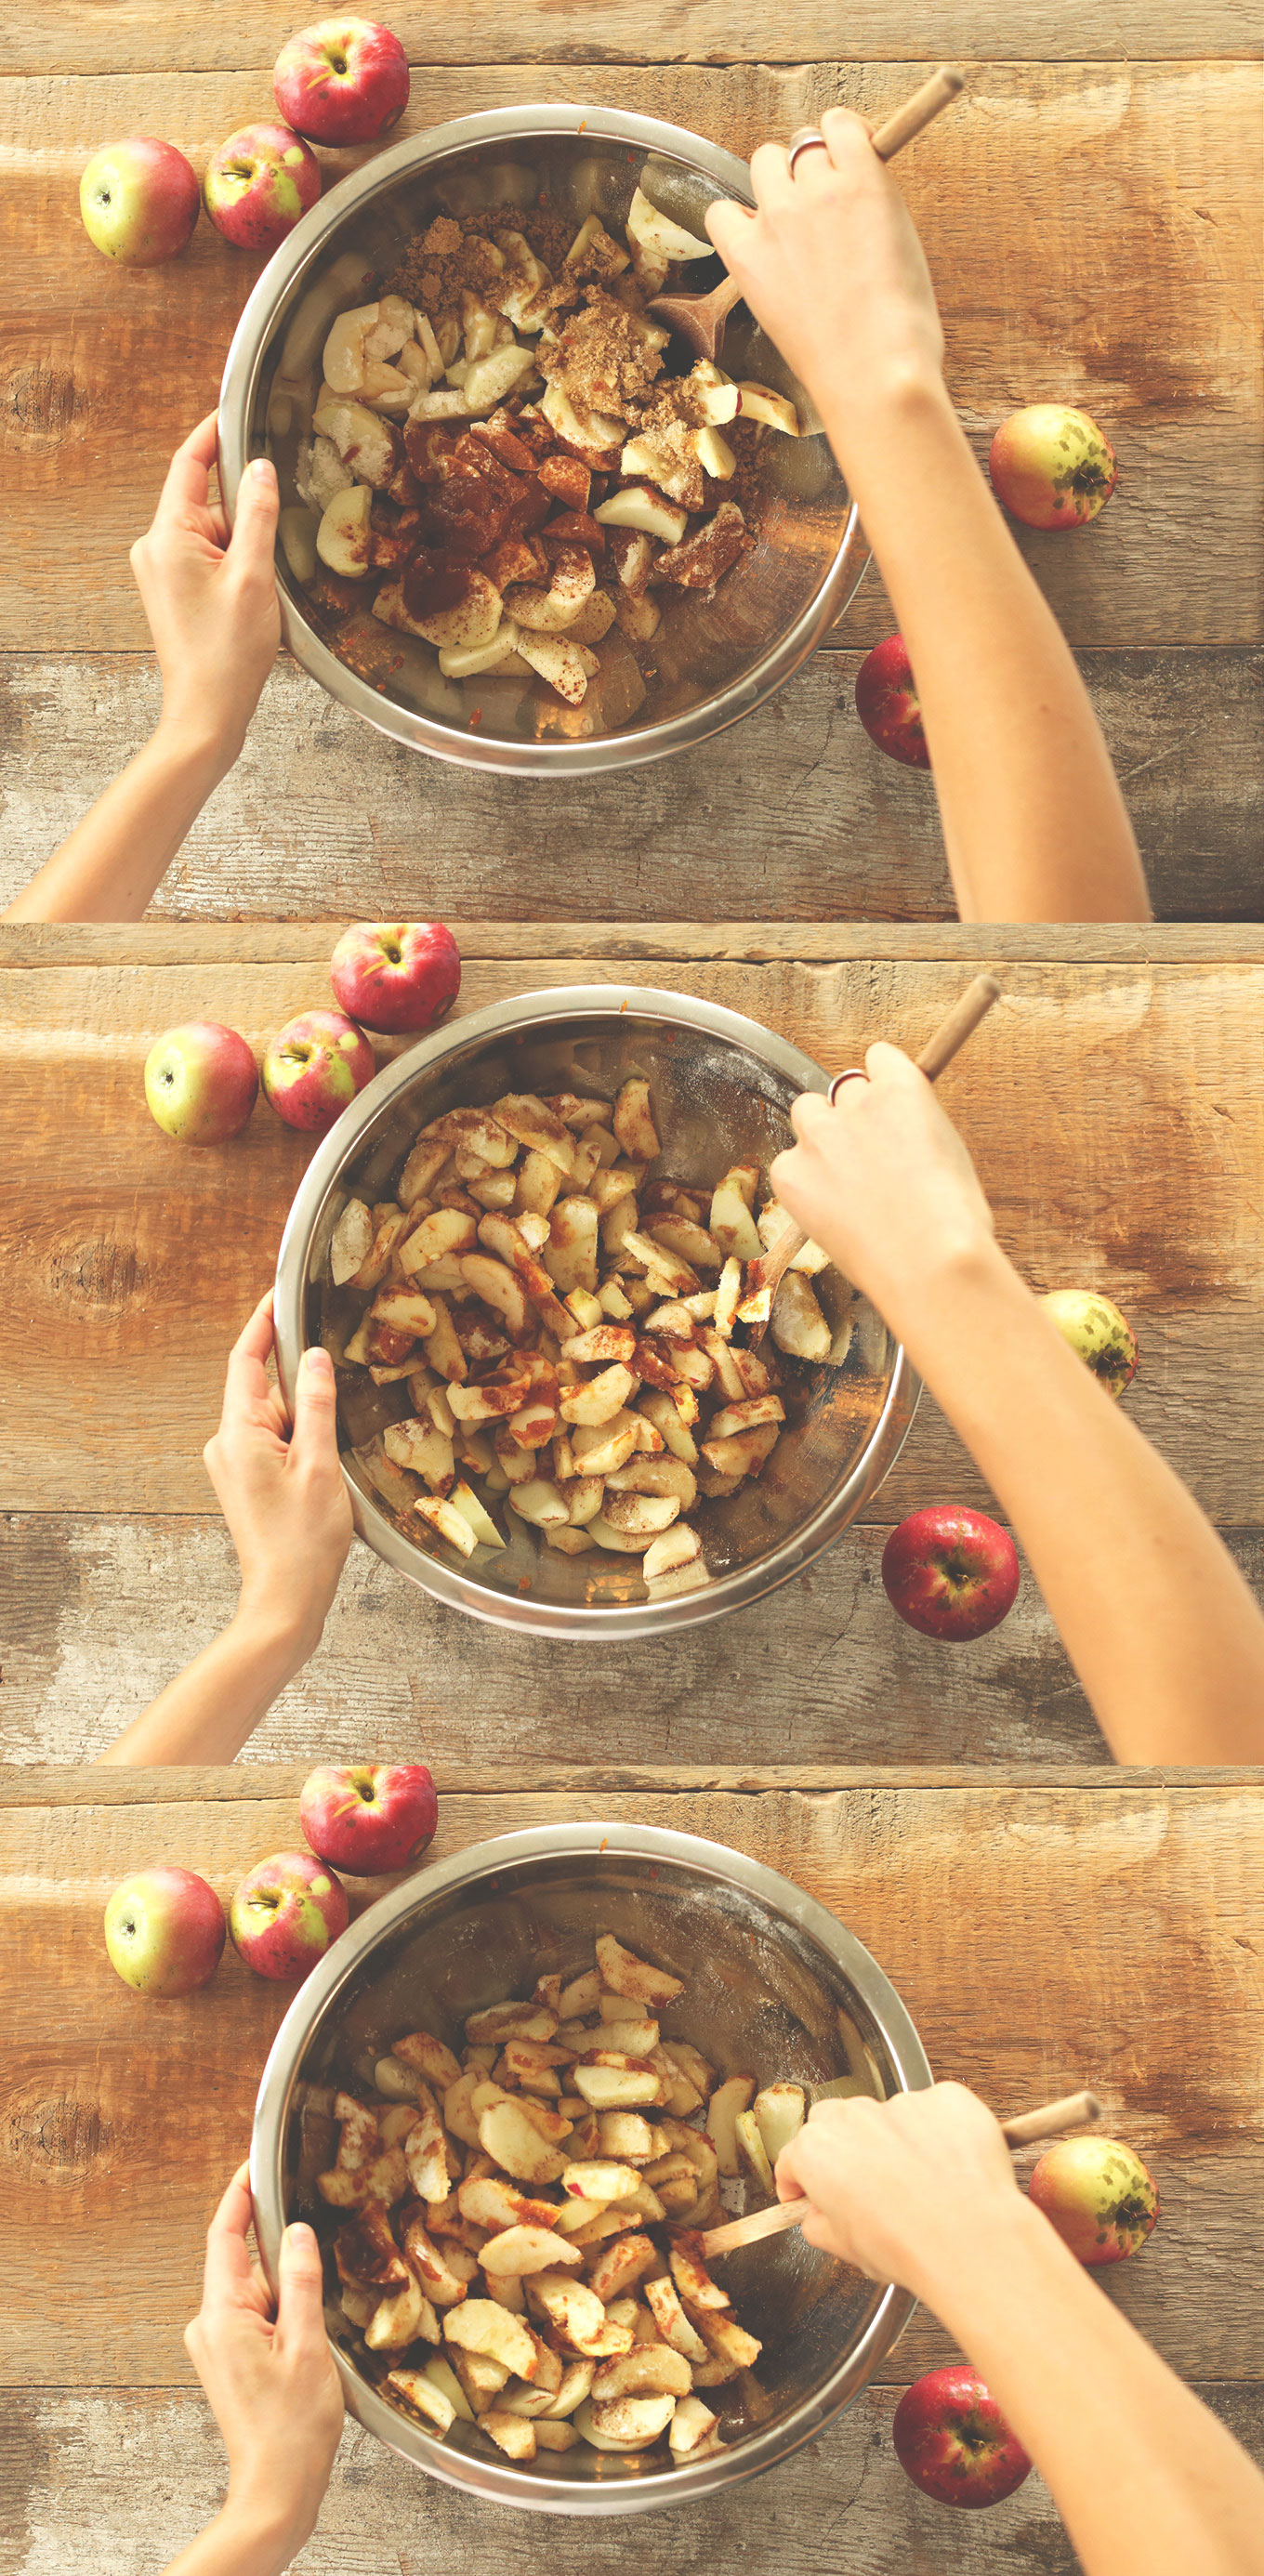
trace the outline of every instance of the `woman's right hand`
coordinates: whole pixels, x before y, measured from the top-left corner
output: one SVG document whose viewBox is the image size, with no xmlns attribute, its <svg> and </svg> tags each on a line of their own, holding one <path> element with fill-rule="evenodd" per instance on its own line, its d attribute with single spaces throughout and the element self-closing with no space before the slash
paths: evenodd
<svg viewBox="0 0 1264 2576">
<path fill-rule="evenodd" d="M 945 2257 L 967 2263 L 999 2220 L 1023 2206 L 1009 2151 L 998 2123 L 978 2097 L 958 2083 L 943 2083 L 881 2102 L 865 2097 L 816 2103 L 799 2133 L 777 2160 L 776 2183 L 781 2201 L 807 2196 L 814 2206 L 801 2231 L 809 2242 L 853 2265 L 874 2281 L 895 2282 L 923 2297 L 932 2281 L 942 2281 Z"/>
<path fill-rule="evenodd" d="M 773 1161 L 769 1178 L 778 1200 L 876 1308 L 890 1329 L 907 1341 L 937 1284 L 973 1256 L 994 1246 L 993 1218 L 964 1145 L 917 1066 L 895 1046 L 878 1041 L 866 1051 L 867 1079 L 844 1083 L 834 1108 L 819 1094 L 802 1095 L 790 1111 L 798 1143 Z"/>
<path fill-rule="evenodd" d="M 791 174 L 786 148 L 773 142 L 757 148 L 750 165 L 757 210 L 753 214 L 727 200 L 708 209 L 706 229 L 754 315 L 831 420 L 845 422 L 909 379 L 938 385 L 942 380 L 943 339 L 934 293 L 921 244 L 896 183 L 873 150 L 869 124 L 848 110 L 830 109 L 820 121 L 827 148 L 802 151 Z"/>
</svg>

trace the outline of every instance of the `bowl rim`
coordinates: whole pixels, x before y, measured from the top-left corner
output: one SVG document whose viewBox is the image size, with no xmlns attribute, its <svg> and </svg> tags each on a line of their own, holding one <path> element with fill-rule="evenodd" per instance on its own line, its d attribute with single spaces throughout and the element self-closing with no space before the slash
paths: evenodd
<svg viewBox="0 0 1264 2576">
<path fill-rule="evenodd" d="M 672 1828 L 598 1821 L 525 1828 L 478 1843 L 413 1873 L 366 1910 L 333 1945 L 298 1989 L 273 2040 L 258 2087 L 250 2148 L 250 2177 L 257 2241 L 265 2273 L 275 2292 L 285 2212 L 282 2165 L 286 2111 L 295 2069 L 313 2024 L 357 1971 L 367 1952 L 405 1916 L 419 1895 L 437 1898 L 529 1860 L 649 1857 L 746 1890 L 785 1916 L 833 1959 L 879 2026 L 903 2092 L 925 2089 L 935 2081 L 920 2035 L 902 1998 L 870 1951 L 831 1910 L 781 1873 L 728 1846 Z M 331 2341 L 349 2413 L 398 2455 L 447 2484 L 502 2505 L 581 2516 L 624 2514 L 699 2501 L 735 2479 L 756 2476 L 797 2452 L 850 2404 L 906 2328 L 918 2304 L 913 2294 L 888 2283 L 855 2349 L 812 2396 L 802 2400 L 785 2421 L 689 2468 L 668 2469 L 642 2481 L 584 2487 L 555 2477 L 522 2474 L 509 2462 L 446 2452 L 443 2442 L 380 2400 Z"/>
<path fill-rule="evenodd" d="M 903 1345 L 896 1343 L 886 1395 L 849 1477 L 796 1530 L 763 1556 L 702 1586 L 659 1601 L 564 1606 L 523 1595 L 502 1594 L 411 1544 L 342 1468 L 357 1535 L 387 1563 L 433 1597 L 486 1623 L 569 1642 L 652 1636 L 707 1622 L 763 1598 L 806 1569 L 856 1517 L 888 1475 L 912 1426 L 922 1386 Z M 746 1016 L 704 999 L 647 985 L 563 986 L 526 992 L 443 1024 L 380 1070 L 323 1138 L 294 1194 L 278 1250 L 274 1296 L 277 1367 L 282 1394 L 293 1414 L 298 1365 L 305 1342 L 304 1289 L 308 1248 L 328 1196 L 369 1128 L 425 1068 L 439 1063 L 465 1041 L 528 1033 L 553 1021 L 583 1019 L 666 1020 L 726 1039 L 807 1091 L 828 1092 L 830 1076 L 798 1047 Z"/>
<path fill-rule="evenodd" d="M 352 171 L 311 208 L 269 260 L 241 312 L 225 360 L 218 405 L 219 479 L 228 524 L 233 525 L 239 484 L 249 457 L 267 452 L 250 430 L 263 360 L 279 310 L 346 218 L 397 181 L 484 143 L 585 134 L 593 140 L 631 143 L 689 165 L 748 208 L 754 205 L 748 166 L 736 155 L 683 127 L 615 108 L 553 103 L 528 104 L 467 114 L 405 138 Z M 851 497 L 834 562 L 794 623 L 741 678 L 664 724 L 643 726 L 585 742 L 534 743 L 465 732 L 382 697 L 333 653 L 312 628 L 279 575 L 276 582 L 284 645 L 296 662 L 334 698 L 389 738 L 456 764 L 542 778 L 599 774 L 657 759 L 711 738 L 766 701 L 811 654 L 859 587 L 868 557 L 855 566 L 860 523 Z"/>
</svg>

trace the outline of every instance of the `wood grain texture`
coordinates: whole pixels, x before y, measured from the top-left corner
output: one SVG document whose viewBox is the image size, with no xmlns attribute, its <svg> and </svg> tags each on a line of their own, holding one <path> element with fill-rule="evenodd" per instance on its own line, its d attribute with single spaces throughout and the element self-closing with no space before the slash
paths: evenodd
<svg viewBox="0 0 1264 2576">
<path fill-rule="evenodd" d="M 970 96 L 908 155 L 901 182 L 922 225 L 945 309 L 949 380 L 968 426 L 983 439 L 1008 411 L 1045 390 L 1087 405 L 1117 439 L 1124 475 L 1119 496 L 1090 532 L 1028 547 L 1075 644 L 1254 643 L 1259 635 L 1260 372 L 1254 289 L 1258 266 L 1260 159 L 1255 71 L 1248 62 L 1046 65 L 972 65 Z M 122 272 L 85 246 L 75 203 L 78 172 L 103 135 L 139 129 L 169 135 L 199 163 L 225 133 L 265 110 L 258 72 L 212 71 L 9 81 L 3 103 L 10 184 L 0 218 L 7 291 L 2 423 L 9 541 L 0 588 L 0 647 L 134 649 L 145 642 L 139 605 L 120 576 L 127 546 L 146 522 L 168 453 L 189 423 L 211 404 L 232 325 L 258 269 L 202 224 L 178 271 Z M 670 65 L 629 69 L 585 61 L 559 71 L 505 62 L 434 67 L 407 112 L 412 129 L 473 109 L 540 98 L 635 107 L 714 136 L 745 156 L 765 134 L 784 134 L 839 98 L 879 114 L 899 102 L 924 64 Z M 863 593 L 847 642 L 887 631 Z M 325 156 L 338 172 L 362 154 Z"/>
<path fill-rule="evenodd" d="M 909 1629 L 888 1605 L 879 1570 L 889 1523 L 920 1502 L 959 1494 L 970 1469 L 943 1472 L 932 1451 L 950 1435 L 924 1412 L 899 1471 L 871 1508 L 885 1519 L 853 1528 L 788 1591 L 710 1627 L 620 1646 L 576 1644 L 546 1650 L 510 1630 L 485 1628 L 428 1599 L 361 1545 L 354 1546 L 318 1651 L 261 1723 L 243 1758 L 250 1768 L 285 1761 L 426 1760 L 442 1786 L 485 1786 L 516 1773 L 536 1786 L 563 1785 L 575 1763 L 602 1766 L 615 1787 L 667 1783 L 736 1787 L 741 1779 L 812 1784 L 808 1765 L 941 1764 L 1109 1764 L 1109 1755 L 1029 1571 L 1003 1628 L 949 1651 Z M 237 1564 L 223 1521 L 209 1513 L 131 1519 L 25 1512 L 0 1520 L 0 1766 L 91 1762 L 234 1614 Z M 1243 1571 L 1264 1598 L 1264 1537 L 1232 1530 L 1224 1534 Z M 26 1793 L 21 1769 L 0 1770 L 0 1800 Z"/>
<path fill-rule="evenodd" d="M 936 2072 L 968 2080 L 1003 2113 L 1090 2080 L 1108 2115 L 1152 2165 L 1164 2197 L 1163 2226 L 1142 2259 L 1122 2268 L 1110 2291 L 1187 2376 L 1264 2378 L 1264 2138 L 1259 2117 L 1264 1937 L 1264 1785 L 1209 1792 L 1130 1787 L 1121 1774 L 1111 1788 L 695 1795 L 520 1791 L 443 1799 L 434 1857 L 530 1824 L 616 1818 L 692 1831 L 765 1861 L 834 1909 L 880 1961 L 910 2009 Z M 5 1959 L 9 2089 L 0 2252 L 11 2294 L 0 2382 L 162 2388 L 191 2378 L 178 2333 L 195 2300 L 202 2228 L 225 2177 L 244 2151 L 258 2073 L 289 1994 L 252 1978 L 231 1950 L 211 1987 L 157 2012 L 116 1980 L 99 1940 L 100 1911 L 112 1883 L 157 1856 L 152 1809 L 92 1805 L 90 1784 L 77 1808 L 10 1808 L 0 1819 L 0 1955 Z M 224 1897 L 254 1859 L 295 1843 L 298 1811 L 293 1797 L 169 1806 L 161 1821 L 161 1854 L 205 1875 Z M 919 2315 L 887 2367 L 892 2380 L 914 2378 L 949 2349 L 935 2320 Z"/>
<path fill-rule="evenodd" d="M 980 1790 L 1072 1789 L 1079 1795 L 1176 1788 L 1189 1800 L 1261 1785 L 1258 1768 L 1229 1766 L 1167 1769 L 1160 1766 L 1126 1766 L 1126 1777 L 1116 1768 L 1089 1768 L 1083 1764 L 1049 1765 L 1034 1785 L 1026 1764 L 767 1764 L 760 1766 L 720 1763 L 633 1766 L 625 1762 L 544 1761 L 533 1762 L 531 1790 L 562 1789 L 584 1795 L 718 1793 L 733 1797 L 760 1797 L 773 1790 L 836 1794 L 842 1791 L 937 1789 L 964 1795 Z M 293 1761 L 240 1757 L 231 1765 L 166 1765 L 156 1768 L 31 1764 L 0 1769 L 0 1808 L 127 1807 L 150 1810 L 156 1825 L 184 1806 L 298 1799 L 311 1768 L 310 1758 Z M 438 1794 L 486 1795 L 518 1788 L 522 1765 L 480 1758 L 468 1764 L 435 1754 L 430 1765 Z"/>
<path fill-rule="evenodd" d="M 529 782 L 425 760 L 360 723 L 285 657 L 276 663 L 241 759 L 204 810 L 155 898 L 150 920 L 298 914 L 489 916 L 567 919 L 584 910 L 636 920 L 687 880 L 695 921 L 757 913 L 768 902 L 770 837 L 775 816 L 776 884 L 786 923 L 952 919 L 954 910 L 932 781 L 883 757 L 859 726 L 853 695 L 859 652 L 823 651 L 770 703 L 702 748 L 607 779 Z M 1232 650 L 1088 652 L 1080 661 L 1129 801 L 1157 914 L 1174 921 L 1256 919 L 1264 908 L 1259 816 L 1264 808 L 1264 657 Z M 153 664 L 133 655 L 0 657 L 0 905 L 8 904 L 153 728 L 161 694 Z"/>
<path fill-rule="evenodd" d="M 395 0 L 390 21 L 415 68 L 414 100 L 431 65 L 488 62 L 506 54 L 538 62 L 771 61 L 833 58 L 841 44 L 837 13 L 821 0 L 795 0 L 772 20 L 750 0 L 651 0 L 631 14 L 615 0 L 587 0 L 581 19 L 563 0 L 535 0 L 528 9 L 503 7 L 498 0 L 449 0 L 441 10 L 414 0 Z M 904 60 L 934 51 L 955 60 L 977 56 L 1073 61 L 1089 51 L 1096 60 L 1259 55 L 1259 22 L 1250 0 L 1100 0 L 1089 23 L 1048 9 L 1040 0 L 1011 0 L 1002 15 L 991 0 L 927 0 L 911 24 L 885 0 L 853 0 L 843 30 L 853 60 Z M 17 74 L 259 68 L 259 114 L 266 113 L 273 60 L 295 24 L 290 0 L 217 0 L 213 11 L 192 0 L 126 0 L 126 6 L 84 8 L 83 0 L 44 0 L 8 31 L 7 68 Z"/>
<path fill-rule="evenodd" d="M 626 966 L 723 960 L 746 964 L 801 962 L 808 965 L 949 962 L 960 965 L 1054 962 L 1069 972 L 1083 965 L 1118 964 L 1130 968 L 1216 964 L 1234 966 L 1264 964 L 1264 924 L 1098 924 L 1080 925 L 924 923 L 895 925 L 764 921 L 468 921 L 448 916 L 464 961 L 570 957 L 583 972 L 592 958 Z M 0 923 L 0 967 L 60 971 L 71 966 L 135 967 L 290 963 L 323 971 L 340 931 L 354 916 L 343 913 L 322 919 L 168 921 L 151 915 L 139 924 Z"/>
<path fill-rule="evenodd" d="M 768 2476 L 686 2509 L 655 2513 L 649 2531 L 627 2523 L 497 2512 L 417 2474 L 353 2423 L 346 2428 L 317 2532 L 293 2562 L 294 2576 L 430 2576 L 436 2568 L 499 2576 L 510 2549 L 517 2576 L 620 2576 L 651 2547 L 656 2576 L 696 2576 L 699 2567 L 775 2567 L 791 2576 L 912 2576 L 1072 2576 L 1079 2565 L 1043 2483 L 1034 2473 L 1008 2501 L 982 2514 L 946 2513 L 918 2495 L 897 2464 L 890 2436 L 898 2389 L 875 2384 L 818 2441 Z M 224 2498 L 223 2448 L 205 2401 L 186 2391 L 100 2392 L 42 2388 L 10 2399 L 0 2471 L 0 2568 L 6 2576 L 80 2576 L 89 2564 L 108 2565 L 112 2576 L 152 2576 L 211 2519 Z M 1252 2455 L 1264 2460 L 1264 2395 L 1257 2387 L 1200 2382 L 1197 2392 Z"/>
<path fill-rule="evenodd" d="M 218 1416 L 225 1351 L 271 1274 L 283 1218 L 311 1147 L 262 1105 L 235 1145 L 183 1157 L 150 1121 L 140 1082 L 145 1054 L 162 1029 L 197 1015 L 239 1026 L 258 1051 L 292 1013 L 326 998 L 316 967 L 276 965 L 69 969 L 0 977 L 0 1021 L 9 1069 L 10 1189 L 0 1204 L 0 1251 L 15 1294 L 0 1510 L 204 1513 L 208 1498 L 199 1452 Z M 994 1203 L 1000 1237 L 1036 1288 L 1087 1282 L 1107 1288 L 1136 1320 L 1145 1356 L 1129 1406 L 1219 1521 L 1246 1529 L 1264 1520 L 1264 1388 L 1256 1365 L 1264 1290 L 1264 1213 L 1254 1181 L 1264 1161 L 1264 1104 L 1257 1078 L 1264 975 L 1258 967 L 1130 968 L 1013 966 L 1001 1004 L 943 1087 Z M 656 964 L 650 972 L 588 959 L 470 964 L 460 1006 L 576 982 L 655 984 L 721 1001 L 787 1036 L 831 1069 L 879 1032 L 917 1048 L 958 996 L 957 964 Z M 897 1518 L 936 1485 L 984 1502 L 977 1476 L 928 1411 L 925 1433 L 892 1474 L 883 1504 Z"/>
</svg>

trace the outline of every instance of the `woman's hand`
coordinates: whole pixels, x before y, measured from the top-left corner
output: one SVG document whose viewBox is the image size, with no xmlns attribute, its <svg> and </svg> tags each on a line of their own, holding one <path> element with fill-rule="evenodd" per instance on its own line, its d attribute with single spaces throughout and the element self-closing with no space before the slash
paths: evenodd
<svg viewBox="0 0 1264 2576">
<path fill-rule="evenodd" d="M 924 2297 L 930 2280 L 942 2281 L 946 2257 L 969 2267 L 973 2250 L 990 2242 L 988 2232 L 1022 2204 L 1007 2144 L 997 2121 L 977 2097 L 960 2084 L 944 2083 L 882 2102 L 863 2097 L 815 2104 L 803 2128 L 778 2159 L 775 2178 L 781 2201 L 806 2196 L 814 2205 L 801 2230 L 809 2242 L 845 2260 L 876 2281 L 894 2281 Z"/>
<path fill-rule="evenodd" d="M 274 2303 L 258 2264 L 252 2264 L 245 2244 L 253 2212 L 246 2165 L 230 2182 L 208 2230 L 202 2305 L 185 2332 L 185 2344 L 223 2435 L 231 2471 L 226 2518 L 245 2529 L 267 2531 L 278 2540 L 278 2564 L 286 2565 L 314 2528 L 339 2442 L 344 2412 L 341 2386 L 324 2327 L 322 2264 L 314 2232 L 302 2223 L 288 2227 L 281 2244 L 278 2299 Z"/>
<path fill-rule="evenodd" d="M 754 214 L 730 202 L 715 203 L 706 213 L 707 230 L 752 312 L 821 407 L 847 414 L 879 404 L 887 388 L 910 379 L 940 383 L 944 343 L 931 282 L 919 239 L 895 182 L 872 149 L 869 124 L 849 111 L 831 108 L 820 121 L 828 149 L 811 148 L 798 155 L 792 176 L 785 147 L 770 142 L 757 148 L 750 165 L 757 209 Z"/>
<path fill-rule="evenodd" d="M 880 1041 L 866 1051 L 867 1080 L 843 1084 L 835 1108 L 818 1094 L 805 1094 L 792 1105 L 791 1120 L 799 1142 L 774 1160 L 769 1176 L 777 1198 L 877 1309 L 892 1331 L 908 1340 L 939 1279 L 993 1244 L 993 1219 L 965 1147 L 920 1070 L 896 1047 Z"/>
<path fill-rule="evenodd" d="M 271 1293 L 257 1307 L 230 1354 L 220 1427 L 202 1453 L 238 1555 L 242 1577 L 241 1613 L 275 1629 L 278 1623 L 291 1630 L 300 1661 L 317 1645 L 352 1538 L 351 1510 L 337 1455 L 335 1375 L 328 1354 L 318 1347 L 305 1351 L 299 1367 L 293 1432 L 278 1388 L 269 1382 L 265 1364 L 274 1344 Z"/>
<path fill-rule="evenodd" d="M 173 458 L 151 527 L 132 547 L 129 558 L 152 634 L 163 683 L 163 724 L 170 732 L 215 746 L 225 772 L 237 757 L 281 638 L 274 565 L 278 494 L 275 470 L 267 460 L 255 459 L 243 475 L 231 539 L 222 505 L 208 503 L 209 470 L 216 457 L 216 414 L 201 421 Z"/>
</svg>

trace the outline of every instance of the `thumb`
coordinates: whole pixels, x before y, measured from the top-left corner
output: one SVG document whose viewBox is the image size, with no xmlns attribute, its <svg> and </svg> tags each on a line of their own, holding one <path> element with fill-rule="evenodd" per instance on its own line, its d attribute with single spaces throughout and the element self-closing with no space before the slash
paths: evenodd
<svg viewBox="0 0 1264 2576">
<path fill-rule="evenodd" d="M 313 2229 L 302 2222 L 288 2226 L 282 2239 L 278 2269 L 278 2329 L 287 2341 L 300 2346 L 324 2335 L 324 2279 L 320 2249 Z"/>
<path fill-rule="evenodd" d="M 268 458 L 255 458 L 247 467 L 239 485 L 235 520 L 228 550 L 228 560 L 242 570 L 255 570 L 270 564 L 274 548 L 279 504 L 279 494 L 275 468 Z"/>
<path fill-rule="evenodd" d="M 305 1349 L 301 1357 L 296 1386 L 291 1454 L 308 1463 L 320 1462 L 335 1468 L 337 1460 L 335 1376 L 331 1356 L 318 1344 Z"/>
</svg>

